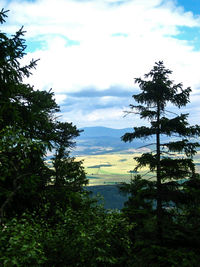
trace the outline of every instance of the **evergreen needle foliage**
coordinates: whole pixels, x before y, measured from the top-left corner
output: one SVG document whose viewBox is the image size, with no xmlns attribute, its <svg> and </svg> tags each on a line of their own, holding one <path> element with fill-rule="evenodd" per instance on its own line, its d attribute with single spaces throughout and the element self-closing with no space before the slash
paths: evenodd
<svg viewBox="0 0 200 267">
<path fill-rule="evenodd" d="M 144 75 L 144 79 L 136 78 L 135 81 L 139 86 L 141 93 L 132 96 L 139 105 L 130 105 L 131 113 L 139 114 L 141 119 L 145 119 L 149 121 L 149 126 L 135 127 L 133 133 L 126 133 L 122 138 L 123 141 L 130 142 L 137 138 L 146 138 L 154 136 L 155 140 L 154 146 L 155 150 L 135 158 L 137 162 L 136 171 L 140 168 L 148 166 L 154 176 L 154 180 L 147 180 L 139 175 L 135 176 L 130 185 L 122 185 L 121 190 L 132 194 L 124 209 L 125 214 L 132 220 L 137 222 L 137 231 L 134 232 L 134 238 L 137 242 L 146 240 L 149 244 L 164 245 L 170 245 L 185 246 L 187 238 L 184 231 L 188 231 L 187 224 L 183 224 L 188 217 L 187 213 L 191 213 L 191 205 L 195 198 L 192 189 L 195 193 L 200 192 L 199 183 L 199 176 L 195 172 L 195 166 L 193 160 L 196 150 L 199 146 L 199 143 L 194 141 L 200 134 L 200 128 L 198 125 L 190 126 L 188 122 L 188 114 L 176 114 L 168 110 L 167 105 L 174 106 L 179 109 L 185 106 L 189 102 L 190 88 L 183 89 L 182 83 L 176 84 L 169 78 L 172 71 L 166 69 L 162 61 L 158 61 L 149 73 Z M 161 142 L 168 137 L 169 142 Z M 198 197 L 196 209 L 200 205 Z"/>
<path fill-rule="evenodd" d="M 37 60 L 33 60 L 28 64 L 24 66 L 21 65 L 21 59 L 26 55 L 25 51 L 26 47 L 24 37 L 24 31 L 22 26 L 13 36 L 8 36 L 6 33 L 0 32 L 0 222 L 15 215 L 19 215 L 26 211 L 40 210 L 40 206 L 50 202 L 54 208 L 50 206 L 52 210 L 49 214 L 53 215 L 56 209 L 73 203 L 78 197 L 82 190 L 82 186 L 87 183 L 87 180 L 82 166 L 82 162 L 75 161 L 69 154 L 71 148 L 75 145 L 74 138 L 80 135 L 80 131 L 71 123 L 57 121 L 57 115 L 59 108 L 55 101 L 53 92 L 51 90 L 47 91 L 37 90 L 31 85 L 24 83 L 24 78 L 28 78 L 31 74 L 32 69 L 36 68 Z M 55 154 L 52 160 L 54 168 L 45 163 L 45 156 L 51 151 Z M 7 11 L 3 10 L 0 13 L 0 24 L 4 23 L 7 16 Z"/>
</svg>

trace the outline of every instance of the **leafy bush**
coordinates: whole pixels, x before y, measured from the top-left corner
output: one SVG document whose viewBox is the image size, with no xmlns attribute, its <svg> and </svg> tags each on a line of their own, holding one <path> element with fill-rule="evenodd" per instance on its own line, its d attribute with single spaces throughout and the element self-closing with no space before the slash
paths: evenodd
<svg viewBox="0 0 200 267">
<path fill-rule="evenodd" d="M 65 213 L 57 209 L 56 215 L 59 219 L 53 226 L 51 222 L 43 220 L 44 214 L 48 209 L 48 207 L 42 211 L 39 217 L 32 217 L 35 215 L 24 214 L 21 219 L 14 218 L 1 226 L 0 249 L 0 261 L 3 266 L 93 266 L 132 266 L 131 261 L 131 242 L 129 236 L 129 231 L 135 225 L 129 225 L 125 218 L 117 211 L 107 212 L 101 207 L 95 206 L 88 209 L 83 209 L 76 211 L 69 207 Z"/>
<path fill-rule="evenodd" d="M 64 215 L 58 215 L 63 217 L 60 222 L 53 227 L 43 236 L 44 240 L 43 241 L 45 253 L 47 260 L 47 266 L 118 266 L 127 265 L 131 254 L 131 242 L 129 238 L 129 231 L 132 226 L 128 225 L 127 221 L 117 212 L 106 213 L 100 206 L 86 210 L 78 211 L 74 212 L 71 208 L 67 210 Z"/>
<path fill-rule="evenodd" d="M 43 250 L 43 246 L 39 241 L 42 234 L 42 230 L 41 225 L 37 223 L 28 215 L 24 215 L 24 217 L 20 219 L 14 218 L 5 224 L 1 226 L 0 249 L 0 261 L 2 265 L 6 267 L 9 266 L 41 266 L 46 260 L 46 258 Z"/>
</svg>

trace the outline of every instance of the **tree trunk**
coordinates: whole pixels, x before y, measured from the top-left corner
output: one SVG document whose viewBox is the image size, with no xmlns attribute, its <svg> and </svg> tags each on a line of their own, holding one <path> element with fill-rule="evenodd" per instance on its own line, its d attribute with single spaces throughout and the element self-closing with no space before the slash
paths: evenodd
<svg viewBox="0 0 200 267">
<path fill-rule="evenodd" d="M 158 102 L 157 107 L 157 123 L 156 142 L 156 153 L 157 169 L 156 178 L 157 176 L 157 181 L 156 185 L 157 189 L 157 209 L 156 207 L 157 215 L 157 235 L 158 243 L 162 244 L 163 239 L 162 222 L 162 192 L 161 175 L 161 171 L 160 152 L 160 106 Z"/>
</svg>

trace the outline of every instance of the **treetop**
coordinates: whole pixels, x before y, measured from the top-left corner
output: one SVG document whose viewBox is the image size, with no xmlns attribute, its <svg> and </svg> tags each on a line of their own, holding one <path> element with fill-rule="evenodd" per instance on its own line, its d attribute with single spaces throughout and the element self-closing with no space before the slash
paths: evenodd
<svg viewBox="0 0 200 267">
<path fill-rule="evenodd" d="M 135 83 L 139 84 L 139 86 L 142 91 L 142 93 L 133 96 L 136 102 L 143 104 L 146 104 L 148 108 L 152 108 L 159 105 L 160 110 L 164 110 L 168 102 L 170 102 L 179 108 L 186 105 L 189 101 L 189 95 L 192 89 L 189 87 L 185 89 L 181 88 L 183 87 L 182 83 L 174 84 L 174 81 L 169 79 L 169 75 L 172 74 L 172 71 L 164 67 L 163 61 L 155 62 L 155 65 L 152 70 L 148 73 L 144 75 L 144 80 L 140 78 L 135 78 Z"/>
</svg>

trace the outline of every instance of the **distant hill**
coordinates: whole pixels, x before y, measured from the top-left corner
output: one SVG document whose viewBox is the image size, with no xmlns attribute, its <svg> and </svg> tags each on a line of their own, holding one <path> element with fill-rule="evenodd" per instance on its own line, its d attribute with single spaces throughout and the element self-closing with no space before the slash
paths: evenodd
<svg viewBox="0 0 200 267">
<path fill-rule="evenodd" d="M 126 143 L 121 140 L 121 138 L 125 133 L 129 132 L 133 132 L 133 128 L 116 129 L 104 127 L 88 127 L 82 128 L 83 132 L 81 134 L 76 140 L 77 145 L 72 154 L 75 156 L 90 155 L 104 154 L 111 153 L 131 153 L 135 150 L 141 147 L 155 142 L 155 137 L 151 137 L 146 139 L 136 139 L 130 143 Z M 171 137 L 161 136 L 161 142 L 165 143 L 169 141 L 176 140 L 178 137 Z M 151 146 L 150 149 L 156 149 Z"/>
<path fill-rule="evenodd" d="M 83 132 L 81 133 L 81 137 L 104 137 L 102 136 L 109 137 L 113 137 L 118 138 L 120 139 L 122 135 L 123 135 L 127 132 L 132 132 L 133 130 L 132 128 L 116 129 L 104 127 L 96 126 L 98 127 L 86 127 L 81 129 L 85 132 Z"/>
<path fill-rule="evenodd" d="M 145 144 L 142 140 L 134 140 L 134 142 L 130 143 L 126 143 L 121 140 L 121 138 L 125 133 L 134 131 L 130 128 L 118 129 L 114 129 L 105 127 L 101 127 L 97 126 L 99 127 L 86 127 L 82 129 L 83 131 L 80 136 L 76 139 L 76 143 L 77 145 L 73 153 L 75 156 L 86 155 L 91 155 L 121 152 L 128 153 L 129 149 L 137 148 Z"/>
</svg>

